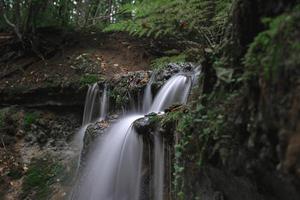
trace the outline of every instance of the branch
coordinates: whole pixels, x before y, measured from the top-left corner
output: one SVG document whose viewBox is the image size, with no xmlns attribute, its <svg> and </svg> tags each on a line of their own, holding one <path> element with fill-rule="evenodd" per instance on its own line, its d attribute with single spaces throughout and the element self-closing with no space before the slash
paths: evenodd
<svg viewBox="0 0 300 200">
<path fill-rule="evenodd" d="M 22 43 L 23 39 L 22 41 L 22 35 L 19 30 L 19 27 L 18 27 L 14 24 L 12 22 L 11 23 L 4 12 L 3 15 L 3 16 L 7 24 L 13 28 L 17 36 Z"/>
<path fill-rule="evenodd" d="M 7 7 L 7 6 L 4 1 L 5 0 L 0 0 L 0 14 L 3 13 L 3 17 L 6 23 L 13 28 L 17 36 L 22 43 L 23 43 L 22 36 L 22 35 L 19 30 L 19 27 L 12 23 L 8 18 L 5 12 L 5 11 Z"/>
</svg>

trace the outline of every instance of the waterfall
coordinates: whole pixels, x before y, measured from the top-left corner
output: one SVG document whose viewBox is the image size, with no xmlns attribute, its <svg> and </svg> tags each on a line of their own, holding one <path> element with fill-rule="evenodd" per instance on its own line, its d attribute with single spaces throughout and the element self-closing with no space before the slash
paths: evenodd
<svg viewBox="0 0 300 200">
<path fill-rule="evenodd" d="M 87 161 L 86 166 L 82 175 L 82 179 L 71 199 L 82 200 L 138 200 L 139 184 L 141 165 L 142 148 L 142 143 L 138 137 L 134 132 L 132 128 L 132 123 L 137 119 L 143 117 L 142 115 L 134 115 L 125 117 L 111 127 L 103 138 L 96 141 L 94 150 Z"/>
<path fill-rule="evenodd" d="M 167 81 L 168 82 L 164 85 L 155 98 L 152 105 L 151 106 L 149 111 L 151 112 L 155 112 L 157 113 L 162 111 L 172 105 L 176 103 L 181 104 L 186 102 L 190 90 L 191 84 L 191 79 L 188 77 L 184 75 L 175 75 Z"/>
<path fill-rule="evenodd" d="M 100 96 L 100 92 L 99 87 L 97 83 L 88 86 L 88 89 L 85 100 L 84 112 L 82 121 L 82 125 L 81 127 L 75 136 L 74 141 L 74 142 L 79 148 L 81 151 L 83 144 L 83 140 L 86 129 L 90 123 L 94 120 L 98 118 L 101 120 L 105 119 L 107 114 L 109 101 L 108 99 L 107 92 L 107 86 L 105 85 L 101 98 Z"/>
<path fill-rule="evenodd" d="M 152 98 L 152 93 L 151 88 L 152 90 L 152 84 L 155 78 L 156 73 L 154 72 L 153 72 L 149 81 L 146 87 L 143 98 L 143 112 L 147 112 L 149 109 L 152 103 L 153 97 Z"/>
<path fill-rule="evenodd" d="M 140 194 L 140 188 L 142 176 L 143 144 L 142 138 L 133 129 L 133 122 L 145 116 L 141 114 L 130 115 L 125 113 L 124 117 L 110 127 L 102 137 L 97 139 L 94 143 L 90 154 L 87 159 L 80 177 L 73 191 L 71 200 L 139 200 Z M 143 114 L 151 112 L 161 112 L 165 109 L 174 104 L 181 104 L 186 103 L 190 89 L 192 85 L 192 78 L 184 74 L 177 74 L 169 79 L 160 90 L 152 102 L 151 85 L 154 79 L 154 74 L 150 79 L 144 93 Z M 164 145 L 163 138 L 158 134 L 154 134 L 154 169 L 153 176 L 154 200 L 163 200 L 164 186 Z M 86 102 L 87 113 L 83 116 L 90 116 L 92 111 L 89 107 L 94 107 L 94 103 Z M 94 98 L 92 91 L 88 91 L 87 98 L 93 100 Z M 102 101 L 101 105 L 102 111 L 107 107 L 106 102 Z M 103 100 L 106 93 L 102 93 Z M 95 90 L 94 85 L 91 88 Z"/>
<path fill-rule="evenodd" d="M 101 95 L 100 114 L 100 120 L 104 120 L 106 118 L 109 107 L 109 102 L 107 94 L 107 85 L 105 84 L 104 90 L 102 96 Z"/>
<path fill-rule="evenodd" d="M 184 104 L 186 103 L 191 86 L 192 85 L 191 78 L 187 76 L 178 74 L 169 79 L 166 84 L 162 87 L 156 96 L 151 107 L 150 108 L 149 112 L 157 112 L 157 113 L 162 111 L 170 106 L 175 103 L 180 104 Z M 164 176 L 164 162 L 165 158 L 164 153 L 164 146 L 163 139 L 161 135 L 155 134 L 154 137 L 154 171 L 153 175 L 154 183 L 153 181 L 154 195 L 154 200 L 163 200 Z"/>
<path fill-rule="evenodd" d="M 99 96 L 99 87 L 97 83 L 88 86 L 88 89 L 85 100 L 84 112 L 83 116 L 82 125 L 75 136 L 73 140 L 73 143 L 76 148 L 78 148 L 78 155 L 79 153 L 76 172 L 77 174 L 80 166 L 81 158 L 81 154 L 83 147 L 83 141 L 86 130 L 89 124 L 90 123 L 96 118 L 100 117 L 100 121 L 105 119 L 107 114 L 109 101 L 107 95 L 107 86 L 105 85 L 101 98 Z"/>
<path fill-rule="evenodd" d="M 83 126 L 91 122 L 93 118 L 93 114 L 98 110 L 94 109 L 95 105 L 99 102 L 97 102 L 97 97 L 99 94 L 99 87 L 97 83 L 96 83 L 91 86 L 90 84 L 86 96 L 84 111 L 82 124 Z"/>
</svg>

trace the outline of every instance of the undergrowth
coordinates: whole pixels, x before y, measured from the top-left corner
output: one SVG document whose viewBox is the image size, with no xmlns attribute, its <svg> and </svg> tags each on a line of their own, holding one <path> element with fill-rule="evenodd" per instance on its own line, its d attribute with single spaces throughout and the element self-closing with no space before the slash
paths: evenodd
<svg viewBox="0 0 300 200">
<path fill-rule="evenodd" d="M 35 112 L 26 112 L 24 116 L 24 125 L 25 129 L 28 129 L 31 125 L 32 124 L 36 123 L 36 122 L 39 117 L 39 113 Z"/>
<path fill-rule="evenodd" d="M 246 75 L 251 77 L 252 76 L 256 76 L 259 74 L 263 74 L 266 80 L 277 80 L 281 77 L 281 73 L 283 69 L 283 67 L 287 65 L 286 61 L 293 65 L 292 67 L 296 66 L 300 64 L 299 57 L 300 53 L 299 26 L 300 15 L 299 11 L 300 5 L 298 5 L 290 12 L 285 13 L 279 16 L 272 18 L 266 18 L 263 20 L 268 28 L 267 30 L 260 33 L 258 35 L 250 46 L 246 55 L 244 63 L 246 67 Z"/>
<path fill-rule="evenodd" d="M 226 110 L 227 104 L 231 103 L 237 95 L 236 91 L 231 94 L 220 91 L 219 92 L 215 92 L 210 95 L 203 95 L 200 101 L 194 106 L 190 106 L 183 111 L 171 112 L 166 114 L 161 121 L 162 126 L 165 128 L 169 128 L 171 124 L 176 124 L 175 129 L 175 161 L 173 165 L 173 184 L 177 199 L 182 200 L 187 198 L 185 195 L 185 189 L 188 187 L 193 187 L 187 181 L 184 175 L 187 170 L 198 169 L 202 167 L 204 161 L 208 159 L 213 154 L 218 154 L 223 161 L 226 162 L 227 151 L 227 147 L 229 147 L 228 141 L 225 142 L 222 138 L 226 133 Z M 196 193 L 194 197 L 196 199 Z"/>
<path fill-rule="evenodd" d="M 83 76 L 82 76 L 79 81 L 81 86 L 89 85 L 97 82 L 101 80 L 102 80 L 100 76 L 95 74 L 87 74 Z"/>
<path fill-rule="evenodd" d="M 49 195 L 51 195 L 51 191 L 52 191 L 51 185 L 55 183 L 60 176 L 62 175 L 64 170 L 62 165 L 60 164 L 54 159 L 49 156 L 45 156 L 44 158 L 40 158 L 32 161 L 33 162 L 29 165 L 28 170 L 25 175 L 22 188 L 22 195 L 21 193 L 22 198 L 37 199 L 37 200 L 48 199 Z"/>
<path fill-rule="evenodd" d="M 172 56 L 167 56 L 161 57 L 152 61 L 151 64 L 152 69 L 157 70 L 162 69 L 170 63 L 182 63 L 186 61 L 186 57 L 188 57 L 184 54 L 178 54 L 180 55 Z"/>
</svg>

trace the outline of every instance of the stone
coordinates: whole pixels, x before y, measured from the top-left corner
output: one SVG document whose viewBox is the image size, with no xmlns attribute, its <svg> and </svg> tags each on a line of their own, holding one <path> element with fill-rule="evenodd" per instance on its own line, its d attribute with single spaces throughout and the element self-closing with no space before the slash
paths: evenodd
<svg viewBox="0 0 300 200">
<path fill-rule="evenodd" d="M 138 134 L 144 135 L 145 134 L 149 134 L 155 129 L 156 125 L 156 124 L 151 121 L 149 117 L 143 117 L 145 118 L 141 118 L 137 120 L 133 123 L 133 126 Z"/>
<path fill-rule="evenodd" d="M 37 142 L 41 144 L 45 144 L 48 140 L 47 135 L 42 131 L 40 131 L 37 136 Z"/>
</svg>

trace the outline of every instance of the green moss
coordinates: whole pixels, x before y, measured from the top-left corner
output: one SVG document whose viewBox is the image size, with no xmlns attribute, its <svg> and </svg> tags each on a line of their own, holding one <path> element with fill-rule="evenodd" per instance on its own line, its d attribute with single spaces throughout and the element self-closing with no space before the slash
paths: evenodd
<svg viewBox="0 0 300 200">
<path fill-rule="evenodd" d="M 116 108 L 121 108 L 129 103 L 128 92 L 127 83 L 121 84 L 123 83 L 119 83 L 118 85 L 111 90 L 109 94 L 113 101 Z"/>
<path fill-rule="evenodd" d="M 60 164 L 54 159 L 49 158 L 49 156 L 44 156 L 46 157 L 42 158 L 32 161 L 26 174 L 24 178 L 24 181 L 22 187 L 22 198 L 31 197 L 29 198 L 40 200 L 47 199 L 47 197 L 51 194 L 52 188 L 51 190 L 51 185 L 56 182 L 57 177 L 63 173 L 63 166 Z"/>
<path fill-rule="evenodd" d="M 267 80 L 277 80 L 281 74 L 282 70 L 285 70 L 290 67 L 294 67 L 300 64 L 299 53 L 300 55 L 299 24 L 300 16 L 299 12 L 300 6 L 296 6 L 291 12 L 288 12 L 274 18 L 267 18 L 262 21 L 269 27 L 266 31 L 261 32 L 250 46 L 244 60 L 245 65 L 247 69 L 246 74 L 249 76 L 254 75 L 263 74 Z M 289 63 L 286 62 L 288 59 Z"/>
<path fill-rule="evenodd" d="M 223 136 L 228 133 L 228 125 L 226 119 L 226 108 L 230 103 L 234 102 L 234 99 L 237 95 L 237 93 L 227 93 L 221 90 L 222 91 L 214 92 L 206 96 L 204 94 L 195 107 L 187 107 L 186 109 L 176 112 L 167 114 L 161 124 L 176 123 L 175 131 L 177 140 L 175 147 L 175 161 L 173 164 L 173 179 L 174 191 L 177 196 L 177 199 L 186 199 L 185 195 L 185 191 L 190 189 L 192 186 L 192 178 L 185 175 L 186 174 L 196 174 L 203 165 L 204 162 L 209 159 L 209 155 L 216 153 L 216 154 L 221 155 L 221 147 L 217 141 L 221 141 L 222 145 L 226 143 L 226 147 L 231 145 L 230 144 L 223 141 Z"/>
<path fill-rule="evenodd" d="M 103 80 L 99 75 L 93 74 L 87 74 L 83 76 L 79 79 L 81 80 L 79 81 L 81 86 L 92 84 L 97 82 L 101 80 Z"/>
<path fill-rule="evenodd" d="M 172 56 L 167 56 L 156 59 L 151 62 L 151 67 L 154 69 L 162 69 L 170 63 L 181 63 L 186 61 L 186 57 L 188 57 L 184 54 L 178 54 L 180 55 Z"/>
<path fill-rule="evenodd" d="M 30 126 L 30 125 L 36 123 L 37 120 L 39 116 L 39 113 L 35 112 L 27 112 L 29 113 L 25 113 L 24 120 L 24 126 L 27 130 Z"/>
</svg>

